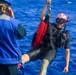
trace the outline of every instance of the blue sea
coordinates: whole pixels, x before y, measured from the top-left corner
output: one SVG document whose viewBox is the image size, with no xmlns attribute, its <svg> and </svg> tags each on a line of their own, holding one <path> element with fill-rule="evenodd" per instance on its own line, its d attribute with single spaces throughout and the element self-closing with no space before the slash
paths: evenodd
<svg viewBox="0 0 76 75">
<path fill-rule="evenodd" d="M 57 55 L 55 59 L 52 63 L 53 64 L 50 64 L 48 68 L 47 75 L 76 75 L 76 0 L 52 0 L 51 7 L 51 13 L 50 18 L 51 16 L 51 22 L 55 22 L 56 15 L 63 12 L 64 13 L 68 15 L 69 19 L 69 21 L 66 27 L 66 28 L 70 33 L 70 53 L 71 51 L 70 57 L 69 72 L 67 73 L 63 73 L 63 69 L 65 65 L 64 49 L 63 51 L 63 49 L 59 49 L 57 53 Z M 26 28 L 27 34 L 23 39 L 19 41 L 20 46 L 22 54 L 23 54 L 29 51 L 30 49 L 30 47 L 33 35 L 36 30 L 38 25 L 40 21 L 39 17 L 42 9 L 46 1 L 47 0 L 13 0 L 12 4 L 11 6 L 14 12 L 15 18 L 19 20 L 22 25 Z M 38 75 L 39 69 L 40 71 L 40 67 L 41 61 L 39 60 L 35 60 L 37 61 L 26 62 L 28 63 L 24 64 L 24 68 L 20 71 L 20 75 Z"/>
</svg>

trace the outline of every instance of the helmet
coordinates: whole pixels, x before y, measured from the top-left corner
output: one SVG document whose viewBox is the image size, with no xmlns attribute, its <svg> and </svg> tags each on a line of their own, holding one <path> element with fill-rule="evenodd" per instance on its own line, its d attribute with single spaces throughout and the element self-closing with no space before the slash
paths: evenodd
<svg viewBox="0 0 76 75">
<path fill-rule="evenodd" d="M 12 1 L 13 0 L 3 0 L 5 1 L 11 5 Z"/>
<path fill-rule="evenodd" d="M 68 18 L 67 17 L 64 13 L 59 13 L 61 14 L 58 14 L 56 18 L 56 22 L 62 24 L 68 22 Z"/>
<path fill-rule="evenodd" d="M 11 5 L 12 0 L 0 0 L 0 2 L 7 3 L 9 5 Z"/>
</svg>

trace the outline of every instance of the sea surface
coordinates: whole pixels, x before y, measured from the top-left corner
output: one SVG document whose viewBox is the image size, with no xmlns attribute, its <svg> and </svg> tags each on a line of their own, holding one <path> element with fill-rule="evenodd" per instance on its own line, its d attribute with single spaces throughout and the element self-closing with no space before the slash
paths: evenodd
<svg viewBox="0 0 76 75">
<path fill-rule="evenodd" d="M 56 15 L 63 12 L 64 13 L 69 17 L 69 21 L 66 27 L 66 28 L 70 33 L 70 53 L 71 51 L 70 57 L 69 72 L 67 73 L 63 73 L 63 69 L 65 65 L 64 49 L 63 51 L 63 49 L 59 49 L 57 53 L 57 55 L 55 59 L 52 63 L 53 64 L 50 64 L 48 68 L 47 75 L 76 75 L 76 0 L 52 0 L 51 7 L 51 12 L 50 19 L 51 17 L 51 22 L 55 22 Z M 23 54 L 29 51 L 30 49 L 30 47 L 33 35 L 36 30 L 38 25 L 40 21 L 39 17 L 42 9 L 46 1 L 47 0 L 13 0 L 12 4 L 11 6 L 14 12 L 15 18 L 19 20 L 22 25 L 26 28 L 27 35 L 21 40 L 19 42 L 22 54 Z M 40 71 L 40 67 L 41 61 L 39 60 L 35 60 L 37 61 L 26 62 L 28 63 L 24 64 L 24 68 L 20 71 L 20 75 L 38 75 L 39 69 Z"/>
</svg>

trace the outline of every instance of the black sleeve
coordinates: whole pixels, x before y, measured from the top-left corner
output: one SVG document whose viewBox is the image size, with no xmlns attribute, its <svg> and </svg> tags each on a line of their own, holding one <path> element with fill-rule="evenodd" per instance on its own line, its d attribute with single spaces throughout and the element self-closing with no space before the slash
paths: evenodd
<svg viewBox="0 0 76 75">
<path fill-rule="evenodd" d="M 48 23 L 49 21 L 49 15 L 47 14 L 44 20 L 44 22 Z"/>
<path fill-rule="evenodd" d="M 66 49 L 70 49 L 70 38 L 68 30 L 66 33 L 67 34 L 66 38 L 67 36 L 67 41 L 66 39 L 65 44 L 64 48 Z"/>
<path fill-rule="evenodd" d="M 18 27 L 16 34 L 17 39 L 22 39 L 26 34 L 26 29 L 22 26 L 19 24 Z"/>
</svg>

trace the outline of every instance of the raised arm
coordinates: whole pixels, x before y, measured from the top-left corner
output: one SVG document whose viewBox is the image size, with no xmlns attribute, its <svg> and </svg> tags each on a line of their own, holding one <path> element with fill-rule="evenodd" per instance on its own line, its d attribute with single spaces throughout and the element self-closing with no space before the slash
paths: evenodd
<svg viewBox="0 0 76 75">
<path fill-rule="evenodd" d="M 45 15 L 48 4 L 50 4 L 51 0 L 46 0 L 46 3 L 43 8 L 40 15 L 40 20 L 43 21 L 45 17 L 43 16 Z"/>
</svg>

